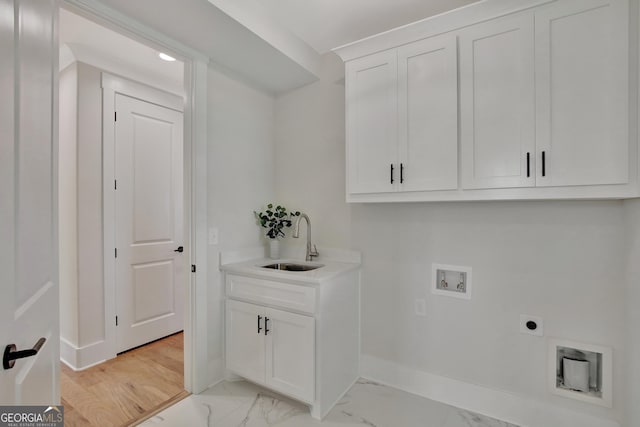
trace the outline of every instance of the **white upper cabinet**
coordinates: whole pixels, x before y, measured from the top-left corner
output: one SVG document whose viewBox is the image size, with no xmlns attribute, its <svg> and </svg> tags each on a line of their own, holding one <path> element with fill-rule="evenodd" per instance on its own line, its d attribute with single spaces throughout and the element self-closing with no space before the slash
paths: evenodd
<svg viewBox="0 0 640 427">
<path fill-rule="evenodd" d="M 348 194 L 438 190 L 457 189 L 457 53 L 455 36 L 447 35 L 417 42 L 352 61 L 347 64 L 347 146 Z"/>
<path fill-rule="evenodd" d="M 537 186 L 566 186 L 627 183 L 629 178 L 628 105 L 628 5 L 626 0 L 564 0 L 535 11 L 536 32 L 537 144 L 538 151 Z M 544 153 L 545 163 L 540 162 Z"/>
<path fill-rule="evenodd" d="M 458 131 L 457 108 L 457 49 L 455 36 L 450 35 L 443 37 L 436 37 L 409 44 L 398 49 L 398 100 L 400 168 L 399 183 L 401 191 L 451 190 L 458 187 L 458 151 L 457 147 Z"/>
<path fill-rule="evenodd" d="M 523 187 L 534 186 L 535 128 L 534 45 L 534 34 L 533 15 L 523 14 L 506 19 L 498 19 L 471 27 L 460 34 L 461 137 L 462 182 L 463 189 Z"/>
<path fill-rule="evenodd" d="M 356 202 L 539 199 L 586 199 L 639 197 L 638 142 L 628 134 L 639 123 L 630 100 L 636 97 L 637 83 L 631 85 L 630 58 L 636 58 L 637 39 L 630 48 L 630 34 L 637 34 L 638 14 L 630 12 L 630 0 L 486 0 L 339 48 L 335 51 L 346 61 L 347 147 L 347 201 Z"/>
<path fill-rule="evenodd" d="M 347 114 L 347 135 L 348 143 L 347 158 L 348 170 L 347 175 L 349 193 L 377 193 L 393 191 L 395 187 L 392 177 L 397 158 L 397 58 L 395 50 L 375 54 L 349 63 L 346 68 Z"/>
</svg>

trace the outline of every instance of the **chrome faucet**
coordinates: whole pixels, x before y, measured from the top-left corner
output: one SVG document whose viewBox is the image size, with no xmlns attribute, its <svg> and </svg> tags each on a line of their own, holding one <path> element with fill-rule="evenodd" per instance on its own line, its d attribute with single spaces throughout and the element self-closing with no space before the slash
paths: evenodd
<svg viewBox="0 0 640 427">
<path fill-rule="evenodd" d="M 297 220 L 296 219 L 293 235 L 294 239 L 299 237 L 299 230 L 301 219 L 304 218 L 307 223 L 307 237 L 306 252 L 306 256 L 305 261 L 312 261 L 312 258 L 319 256 L 319 254 L 315 245 L 313 245 L 313 249 L 312 251 L 311 236 L 311 226 L 309 217 L 305 213 L 301 213 Z"/>
</svg>

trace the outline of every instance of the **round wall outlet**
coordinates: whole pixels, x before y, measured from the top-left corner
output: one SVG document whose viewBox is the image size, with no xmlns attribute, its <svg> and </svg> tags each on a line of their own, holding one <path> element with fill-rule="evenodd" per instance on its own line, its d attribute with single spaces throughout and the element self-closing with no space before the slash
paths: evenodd
<svg viewBox="0 0 640 427">
<path fill-rule="evenodd" d="M 542 318 L 534 316 L 528 315 L 520 315 L 520 332 L 526 334 L 537 336 L 543 336 L 543 322 Z"/>
</svg>

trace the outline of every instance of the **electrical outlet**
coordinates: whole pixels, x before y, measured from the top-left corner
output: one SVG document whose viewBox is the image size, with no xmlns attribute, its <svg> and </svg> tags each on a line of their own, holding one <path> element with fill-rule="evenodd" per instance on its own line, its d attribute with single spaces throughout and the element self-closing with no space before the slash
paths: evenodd
<svg viewBox="0 0 640 427">
<path fill-rule="evenodd" d="M 527 315 L 520 315 L 520 332 L 524 334 L 528 334 L 541 337 L 544 335 L 543 326 L 543 319 L 539 317 Z"/>
<path fill-rule="evenodd" d="M 217 227 L 210 227 L 208 231 L 208 241 L 209 245 L 218 245 L 219 241 L 218 235 L 219 235 Z"/>
<path fill-rule="evenodd" d="M 423 299 L 416 299 L 414 302 L 414 309 L 415 313 L 417 316 L 426 317 L 426 301 Z"/>
</svg>

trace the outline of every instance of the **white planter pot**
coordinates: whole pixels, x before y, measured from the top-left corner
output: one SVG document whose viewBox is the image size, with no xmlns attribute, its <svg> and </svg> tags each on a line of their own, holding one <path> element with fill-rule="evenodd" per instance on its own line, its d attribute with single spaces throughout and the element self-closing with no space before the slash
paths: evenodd
<svg viewBox="0 0 640 427">
<path fill-rule="evenodd" d="M 276 238 L 273 238 L 269 239 L 269 257 L 272 259 L 279 259 L 280 257 L 280 241 Z"/>
</svg>

